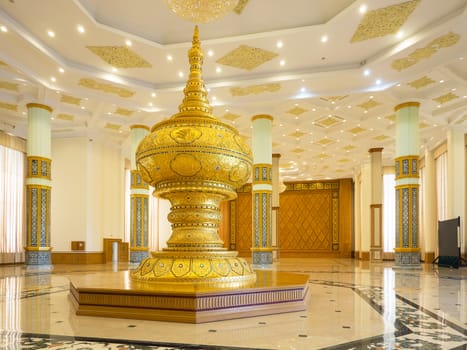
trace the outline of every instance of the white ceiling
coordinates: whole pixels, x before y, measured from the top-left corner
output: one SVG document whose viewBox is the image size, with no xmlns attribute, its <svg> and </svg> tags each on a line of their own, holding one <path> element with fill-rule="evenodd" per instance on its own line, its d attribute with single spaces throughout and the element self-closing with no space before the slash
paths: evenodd
<svg viewBox="0 0 467 350">
<path fill-rule="evenodd" d="M 232 12 L 216 22 L 200 25 L 200 34 L 205 55 L 203 74 L 215 116 L 236 126 L 242 135 L 251 138 L 251 117 L 257 114 L 273 115 L 273 153 L 280 153 L 284 180 L 340 178 L 354 176 L 368 159 L 368 148 L 383 147 L 383 163 L 392 166 L 395 147 L 393 109 L 397 104 L 414 100 L 420 102 L 420 153 L 435 147 L 446 138 L 448 127 L 467 130 L 467 0 L 422 0 L 416 1 L 384 0 L 248 0 L 241 13 Z M 176 113 L 183 96 L 182 92 L 188 71 L 187 51 L 191 44 L 193 24 L 178 17 L 167 8 L 163 0 L 0 0 L 0 129 L 25 138 L 27 129 L 26 104 L 34 100 L 53 107 L 52 137 L 56 138 L 71 137 L 101 138 L 118 146 L 128 157 L 130 125 L 138 124 L 152 125 Z M 148 67 L 112 69 L 111 65 L 90 50 L 90 46 L 114 46 L 128 49 L 142 58 Z M 250 70 L 228 66 L 216 61 L 243 45 L 273 53 L 273 58 Z M 381 36 L 351 42 L 360 23 L 371 14 L 380 14 L 368 31 Z M 91 88 L 82 84 L 83 79 L 92 79 L 95 84 L 110 84 L 110 90 Z M 399 69 L 392 68 L 397 60 L 408 58 L 416 63 Z M 407 84 L 424 77 L 432 81 L 425 86 L 416 88 Z M 411 4 L 415 9 L 405 18 L 394 7 L 405 8 Z M 398 22 L 397 32 L 386 34 L 381 31 Z M 367 6 L 367 13 L 360 13 L 361 4 Z M 77 25 L 83 26 L 84 34 L 77 31 Z M 56 34 L 52 39 L 47 33 L 50 29 Z M 126 47 L 125 40 L 131 40 L 131 46 Z M 278 40 L 284 45 L 277 48 Z"/>
</svg>

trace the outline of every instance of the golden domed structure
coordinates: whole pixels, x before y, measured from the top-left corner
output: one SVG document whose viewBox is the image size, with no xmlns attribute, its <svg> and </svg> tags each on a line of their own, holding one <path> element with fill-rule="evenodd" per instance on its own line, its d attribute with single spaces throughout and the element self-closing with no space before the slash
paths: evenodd
<svg viewBox="0 0 467 350">
<path fill-rule="evenodd" d="M 214 283 L 227 286 L 247 285 L 255 282 L 256 275 L 244 259 L 237 257 L 237 251 L 227 251 L 217 232 L 221 221 L 220 202 L 236 198 L 235 189 L 247 181 L 251 172 L 252 154 L 248 146 L 235 128 L 213 117 L 202 76 L 203 52 L 200 46 L 198 26 L 194 31 L 192 46 L 188 53 L 190 68 L 190 74 L 184 92 L 185 97 L 179 108 L 179 112 L 166 121 L 155 124 L 139 145 L 136 154 L 137 167 L 144 181 L 155 188 L 154 194 L 171 201 L 171 209 L 168 218 L 172 225 L 172 233 L 167 243 L 168 247 L 161 251 L 152 253 L 153 257 L 145 259 L 131 275 L 134 280 L 165 282 Z"/>
</svg>

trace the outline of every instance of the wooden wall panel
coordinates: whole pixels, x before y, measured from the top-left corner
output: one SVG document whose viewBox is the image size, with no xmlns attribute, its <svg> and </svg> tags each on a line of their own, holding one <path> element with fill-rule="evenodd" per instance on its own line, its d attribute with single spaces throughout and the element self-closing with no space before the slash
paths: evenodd
<svg viewBox="0 0 467 350">
<path fill-rule="evenodd" d="M 280 257 L 351 257 L 353 234 L 353 179 L 340 179 L 328 181 L 293 183 L 287 183 L 287 190 L 280 194 L 278 252 Z M 251 256 L 252 229 L 251 186 L 245 186 L 238 192 L 238 198 L 233 203 L 231 211 L 230 242 L 230 248 L 239 251 L 239 256 Z"/>
</svg>

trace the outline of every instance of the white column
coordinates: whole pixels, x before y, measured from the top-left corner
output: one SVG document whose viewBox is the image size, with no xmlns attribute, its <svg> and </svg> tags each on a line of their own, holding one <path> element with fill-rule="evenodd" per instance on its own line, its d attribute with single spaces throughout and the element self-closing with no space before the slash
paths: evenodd
<svg viewBox="0 0 467 350">
<path fill-rule="evenodd" d="M 361 217 L 360 234 L 361 232 L 360 241 L 360 259 L 366 261 L 370 260 L 371 234 L 371 217 L 369 209 L 371 204 L 371 191 L 367 190 L 371 188 L 371 165 L 368 161 L 361 166 L 361 176 L 360 199 L 360 207 Z"/>
<path fill-rule="evenodd" d="M 433 152 L 426 149 L 425 152 L 425 165 L 423 175 L 423 203 L 421 203 L 423 206 L 423 235 L 424 255 L 423 259 L 425 263 L 431 263 L 435 257 L 435 251 L 437 247 L 437 231 L 436 190 L 436 172 L 435 161 Z"/>
<path fill-rule="evenodd" d="M 406 102 L 395 107 L 396 117 L 396 147 L 395 158 L 396 206 L 396 231 L 395 254 L 395 265 L 399 268 L 420 268 L 420 254 L 418 228 L 419 202 L 419 173 L 418 169 L 419 151 L 419 102 Z"/>
<path fill-rule="evenodd" d="M 354 214 L 355 222 L 354 245 L 353 250 L 355 259 L 360 259 L 361 247 L 361 173 L 355 177 L 354 202 L 355 213 Z"/>
<path fill-rule="evenodd" d="M 467 249 L 467 238 L 465 230 L 466 206 L 466 168 L 465 135 L 462 130 L 449 129 L 447 136 L 447 151 L 448 157 L 447 168 L 447 213 L 449 219 L 460 216 L 460 238 L 461 254 L 465 256 Z"/>
<path fill-rule="evenodd" d="M 28 114 L 27 160 L 26 197 L 26 220 L 27 222 L 26 233 L 25 261 L 27 265 L 50 265 L 51 263 L 50 211 L 52 182 L 51 184 L 51 129 L 50 124 L 52 108 L 43 104 L 33 103 L 27 104 Z"/>
<path fill-rule="evenodd" d="M 252 117 L 253 129 L 252 145 L 253 159 L 252 204 L 253 231 L 252 236 L 252 262 L 256 265 L 265 265 L 272 264 L 273 260 L 272 249 L 272 154 L 272 125 L 273 117 L 266 115 L 257 115 Z"/>
</svg>

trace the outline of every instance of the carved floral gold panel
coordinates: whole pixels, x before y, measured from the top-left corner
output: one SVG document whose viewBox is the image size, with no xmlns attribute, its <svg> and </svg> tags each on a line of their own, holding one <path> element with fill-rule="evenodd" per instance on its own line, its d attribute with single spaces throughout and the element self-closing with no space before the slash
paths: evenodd
<svg viewBox="0 0 467 350">
<path fill-rule="evenodd" d="M 412 88 L 419 89 L 428 85 L 435 83 L 436 82 L 432 79 L 426 76 L 423 76 L 423 77 L 412 81 L 406 84 L 408 85 L 412 87 Z"/>
<path fill-rule="evenodd" d="M 394 60 L 391 65 L 394 70 L 401 71 L 410 67 L 416 64 L 421 60 L 429 58 L 440 50 L 440 49 L 449 47 L 455 45 L 459 41 L 461 36 L 455 33 L 450 32 L 447 34 L 439 37 L 433 40 L 424 47 L 416 49 L 406 56 L 402 58 Z"/>
<path fill-rule="evenodd" d="M 232 96 L 244 96 L 253 94 L 255 95 L 260 94 L 266 92 L 276 92 L 280 90 L 282 86 L 278 83 L 271 83 L 269 84 L 264 84 L 254 85 L 243 87 L 232 87 L 230 90 Z"/>
<path fill-rule="evenodd" d="M 79 84 L 80 85 L 84 87 L 96 90 L 99 90 L 106 93 L 111 93 L 116 94 L 123 98 L 133 97 L 132 96 L 136 93 L 132 91 L 121 87 L 120 87 L 110 84 L 97 81 L 92 79 L 91 79 L 84 78 L 80 79 Z"/>
<path fill-rule="evenodd" d="M 250 250 L 252 246 L 252 196 L 251 192 L 246 192 L 242 193 L 238 193 L 236 209 L 236 248 L 239 252 L 243 252 L 243 256 L 244 254 L 251 255 Z"/>
<path fill-rule="evenodd" d="M 86 46 L 89 50 L 98 56 L 107 63 L 113 67 L 118 68 L 148 68 L 152 67 L 151 64 L 134 52 L 125 46 Z"/>
<path fill-rule="evenodd" d="M 404 24 L 413 11 L 414 11 L 420 0 L 413 0 L 402 3 L 378 9 L 372 10 L 367 12 L 359 24 L 354 34 L 351 39 L 352 44 L 353 43 L 397 33 L 397 32 Z"/>
<path fill-rule="evenodd" d="M 258 48 L 245 45 L 240 45 L 240 46 L 227 54 L 216 61 L 219 64 L 236 68 L 244 69 L 250 71 L 269 61 L 279 55 L 276 53 Z"/>
<path fill-rule="evenodd" d="M 302 114 L 308 110 L 298 106 L 294 106 L 293 108 L 286 112 L 297 116 Z"/>
<path fill-rule="evenodd" d="M 377 106 L 381 104 L 373 99 L 369 99 L 369 100 L 365 102 L 358 105 L 357 106 L 363 109 L 368 110 Z"/>
<path fill-rule="evenodd" d="M 316 125 L 324 128 L 328 128 L 332 126 L 334 126 L 343 122 L 344 122 L 344 119 L 338 116 L 334 115 L 328 115 L 328 116 L 320 118 L 314 121 L 314 125 Z"/>
<path fill-rule="evenodd" d="M 14 91 L 18 92 L 19 91 L 18 88 L 19 85 L 18 84 L 5 81 L 0 81 L 0 89 L 11 90 L 9 91 Z"/>
<path fill-rule="evenodd" d="M 443 104 L 455 99 L 459 98 L 459 96 L 451 92 L 450 92 L 432 99 L 435 101 L 439 104 Z"/>
<path fill-rule="evenodd" d="M 60 101 L 61 102 L 69 104 L 71 104 L 75 105 L 80 106 L 81 100 L 83 99 L 75 97 L 68 95 L 62 95 Z"/>
<path fill-rule="evenodd" d="M 248 4 L 249 0 L 239 0 L 237 5 L 233 10 L 236 14 L 240 15 L 243 11 L 246 5 Z"/>
<path fill-rule="evenodd" d="M 118 107 L 114 112 L 114 114 L 116 114 L 126 116 L 128 117 L 132 115 L 134 112 L 133 110 L 125 109 L 126 108 L 122 108 Z"/>
</svg>

